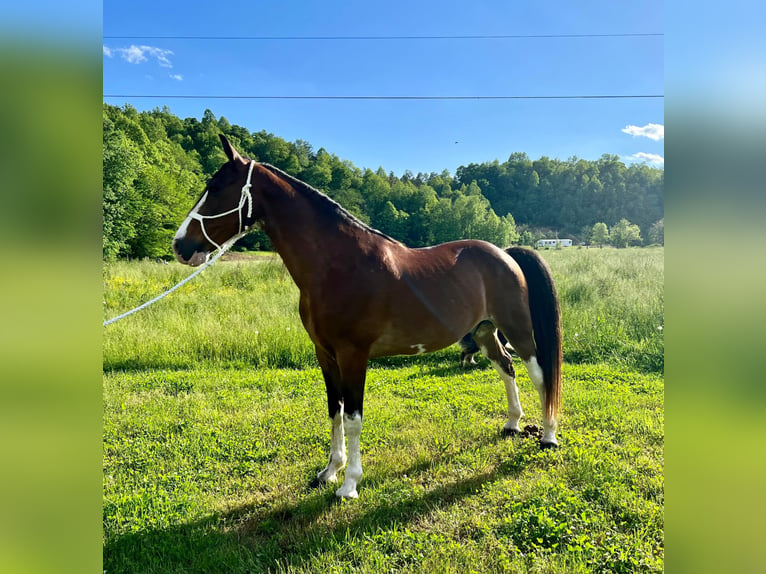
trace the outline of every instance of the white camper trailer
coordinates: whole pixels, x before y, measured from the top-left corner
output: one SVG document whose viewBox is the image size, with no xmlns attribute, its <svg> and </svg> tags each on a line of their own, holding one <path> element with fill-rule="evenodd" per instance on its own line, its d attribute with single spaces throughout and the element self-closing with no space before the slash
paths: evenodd
<svg viewBox="0 0 766 574">
<path fill-rule="evenodd" d="M 563 247 L 572 247 L 572 239 L 542 239 L 537 242 L 537 248 L 554 248 L 558 246 Z"/>
</svg>

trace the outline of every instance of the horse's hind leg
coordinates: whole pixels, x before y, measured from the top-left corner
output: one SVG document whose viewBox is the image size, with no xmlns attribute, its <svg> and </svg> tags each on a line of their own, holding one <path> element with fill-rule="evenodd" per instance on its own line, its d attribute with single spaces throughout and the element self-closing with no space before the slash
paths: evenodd
<svg viewBox="0 0 766 574">
<path fill-rule="evenodd" d="M 540 442 L 542 448 L 553 447 L 559 445 L 556 438 L 557 422 L 554 418 L 548 418 L 546 408 L 546 392 L 544 384 L 544 377 L 542 369 L 537 361 L 536 356 L 533 355 L 526 359 L 522 356 L 522 360 L 535 387 L 538 392 L 542 411 L 543 423 L 543 435 Z"/>
<path fill-rule="evenodd" d="M 475 353 L 479 352 L 479 348 L 476 343 L 471 333 L 467 333 L 458 343 L 461 349 L 460 363 L 462 368 L 466 368 L 469 364 L 473 365 L 477 364 L 474 358 Z"/>
<path fill-rule="evenodd" d="M 524 414 L 520 403 L 511 356 L 498 338 L 496 329 L 491 323 L 485 322 L 480 325 L 474 334 L 474 338 L 482 352 L 490 361 L 504 382 L 508 401 L 508 419 L 503 428 L 504 434 L 515 434 L 520 432 L 519 421 Z"/>
<path fill-rule="evenodd" d="M 530 378 L 538 393 L 542 410 L 543 428 L 543 434 L 540 443 L 543 448 L 557 445 L 556 433 L 557 425 L 555 418 L 549 418 L 546 408 L 546 391 L 543 371 L 537 360 L 536 349 L 531 322 L 528 312 L 520 311 L 508 319 L 506 314 L 502 319 L 497 319 L 498 325 L 526 368 Z"/>
</svg>

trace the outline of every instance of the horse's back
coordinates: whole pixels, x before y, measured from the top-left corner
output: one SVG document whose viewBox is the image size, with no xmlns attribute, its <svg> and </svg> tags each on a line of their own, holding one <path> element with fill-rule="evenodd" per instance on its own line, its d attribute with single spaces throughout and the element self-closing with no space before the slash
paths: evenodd
<svg viewBox="0 0 766 574">
<path fill-rule="evenodd" d="M 475 268 L 477 272 L 487 273 L 488 267 L 513 265 L 513 260 L 503 250 L 488 242 L 482 240 L 468 239 L 454 241 L 423 248 L 408 248 L 401 245 L 397 255 L 397 262 L 401 270 L 420 275 L 428 274 L 429 272 L 442 273 L 452 270 L 463 272 L 469 272 Z"/>
</svg>

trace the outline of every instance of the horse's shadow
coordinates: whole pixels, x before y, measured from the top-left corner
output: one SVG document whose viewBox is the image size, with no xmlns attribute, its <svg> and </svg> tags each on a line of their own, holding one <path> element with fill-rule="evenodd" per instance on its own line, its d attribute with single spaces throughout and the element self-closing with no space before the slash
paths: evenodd
<svg viewBox="0 0 766 574">
<path fill-rule="evenodd" d="M 485 485 L 501 479 L 519 475 L 528 463 L 526 446 L 537 448 L 536 443 L 530 440 L 488 471 L 429 488 L 411 491 L 405 496 L 387 496 L 374 488 L 394 478 L 391 472 L 370 472 L 360 488 L 360 500 L 347 502 L 339 499 L 333 494 L 338 484 L 314 487 L 307 485 L 296 494 L 298 501 L 279 500 L 275 497 L 260 504 L 248 504 L 181 525 L 137 533 L 127 533 L 107 543 L 104 548 L 104 571 L 109 573 L 124 572 L 268 572 L 303 567 L 304 563 L 330 550 L 334 543 L 353 544 L 395 526 L 400 527 L 414 521 L 420 516 L 474 495 Z M 426 474 L 433 464 L 450 456 L 446 455 L 437 459 L 415 461 L 407 468 L 397 472 L 397 476 L 407 475 L 414 481 Z M 360 513 L 352 507 L 348 507 L 348 520 L 343 516 L 344 505 L 365 504 L 365 510 Z M 487 443 L 504 439 L 491 434 L 480 441 Z"/>
</svg>

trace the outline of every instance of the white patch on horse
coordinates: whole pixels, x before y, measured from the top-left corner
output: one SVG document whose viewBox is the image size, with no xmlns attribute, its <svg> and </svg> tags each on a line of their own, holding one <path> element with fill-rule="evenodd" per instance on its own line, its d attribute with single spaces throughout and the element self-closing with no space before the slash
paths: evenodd
<svg viewBox="0 0 766 574">
<path fill-rule="evenodd" d="M 336 492 L 336 496 L 344 498 L 358 498 L 357 485 L 363 476 L 361 460 L 360 443 L 360 438 L 362 427 L 362 418 L 358 412 L 351 415 L 343 413 L 343 423 L 348 439 L 348 466 L 346 470 L 344 483 Z"/>
<path fill-rule="evenodd" d="M 546 394 L 544 384 L 544 377 L 542 369 L 536 359 L 536 356 L 532 355 L 528 361 L 523 361 L 531 379 L 539 394 L 543 416 L 543 435 L 541 442 L 557 445 L 556 432 L 557 424 L 555 419 L 550 419 L 546 418 L 545 398 Z"/>
<path fill-rule="evenodd" d="M 186 234 L 188 226 L 193 219 L 192 215 L 196 214 L 203 205 L 207 197 L 207 192 L 205 192 L 202 197 L 194 207 L 189 213 L 186 218 L 177 231 L 174 238 L 175 240 L 179 240 L 184 238 Z"/>
<path fill-rule="evenodd" d="M 411 345 L 410 347 L 417 350 L 416 354 L 422 354 L 426 353 L 426 346 L 423 344 L 414 344 L 416 345 Z"/>
<path fill-rule="evenodd" d="M 324 469 L 318 473 L 317 478 L 323 482 L 335 482 L 337 479 L 336 473 L 344 467 L 346 463 L 345 442 L 343 419 L 343 410 L 341 409 L 332 420 L 331 425 L 331 443 L 330 454 L 328 463 Z"/>
</svg>

